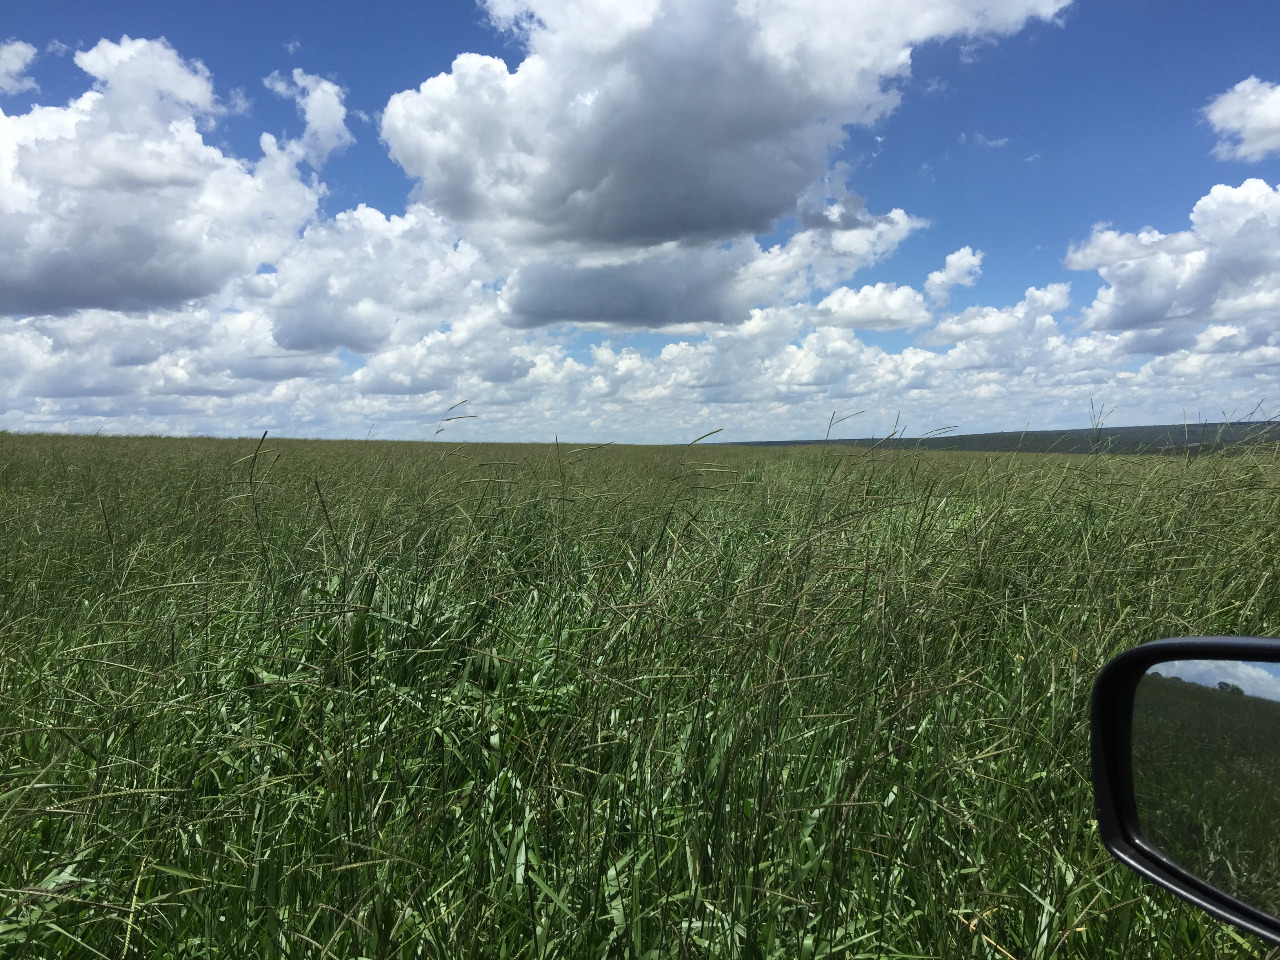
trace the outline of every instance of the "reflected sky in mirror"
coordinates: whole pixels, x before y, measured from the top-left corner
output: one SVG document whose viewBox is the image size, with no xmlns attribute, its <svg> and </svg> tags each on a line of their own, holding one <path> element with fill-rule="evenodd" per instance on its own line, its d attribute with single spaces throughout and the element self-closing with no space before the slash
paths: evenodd
<svg viewBox="0 0 1280 960">
<path fill-rule="evenodd" d="M 1234 686 L 1249 695 L 1280 701 L 1280 663 L 1253 661 L 1225 660 L 1186 660 L 1159 663 L 1150 668 L 1148 673 L 1168 677 L 1177 677 L 1185 681 L 1215 688 L 1224 683 Z"/>
</svg>

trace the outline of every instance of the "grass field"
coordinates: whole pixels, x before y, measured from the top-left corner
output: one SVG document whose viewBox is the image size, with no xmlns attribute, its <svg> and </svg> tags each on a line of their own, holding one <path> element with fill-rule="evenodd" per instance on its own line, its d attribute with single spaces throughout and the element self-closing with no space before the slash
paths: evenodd
<svg viewBox="0 0 1280 960">
<path fill-rule="evenodd" d="M 253 957 L 1134 957 L 1264 956 L 1261 946 L 1139 880 L 1105 854 L 1092 821 L 1087 708 L 1092 677 L 1109 655 L 1143 640 L 1186 634 L 1274 634 L 1280 623 L 1280 467 L 1270 446 L 1192 459 L 994 456 L 825 448 L 593 448 L 279 441 L 245 441 L 0 437 L 0 957 Z"/>
</svg>

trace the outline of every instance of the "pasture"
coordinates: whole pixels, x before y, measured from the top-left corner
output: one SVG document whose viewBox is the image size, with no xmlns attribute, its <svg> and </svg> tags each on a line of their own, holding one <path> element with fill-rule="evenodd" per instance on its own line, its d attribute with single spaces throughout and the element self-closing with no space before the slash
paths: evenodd
<svg viewBox="0 0 1280 960">
<path fill-rule="evenodd" d="M 848 448 L 606 447 L 0 436 L 0 956 L 129 958 L 380 957 L 1051 958 L 1264 956 L 1261 946 L 1139 880 L 1108 857 L 1096 836 L 1088 774 L 1088 699 L 1093 675 L 1111 654 L 1146 639 L 1189 634 L 1274 634 L 1280 623 L 1280 469 L 1272 445 L 1193 458 L 995 455 Z"/>
</svg>

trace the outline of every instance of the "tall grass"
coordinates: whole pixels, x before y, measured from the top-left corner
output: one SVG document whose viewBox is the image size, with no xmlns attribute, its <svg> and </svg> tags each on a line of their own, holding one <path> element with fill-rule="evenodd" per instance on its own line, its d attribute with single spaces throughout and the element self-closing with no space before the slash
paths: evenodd
<svg viewBox="0 0 1280 960">
<path fill-rule="evenodd" d="M 1190 460 L 952 455 L 872 451 L 510 446 L 0 437 L 0 955 L 134 957 L 1199 957 L 1260 955 L 1261 947 L 1131 876 L 1102 850 L 1091 815 L 1086 708 L 1093 675 L 1113 652 L 1160 635 L 1272 632 L 1280 617 L 1280 477 L 1270 448 Z"/>
</svg>

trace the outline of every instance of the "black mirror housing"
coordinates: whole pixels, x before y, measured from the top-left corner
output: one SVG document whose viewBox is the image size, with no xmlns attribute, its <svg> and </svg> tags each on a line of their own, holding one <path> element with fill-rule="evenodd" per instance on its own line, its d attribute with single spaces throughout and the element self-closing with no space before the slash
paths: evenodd
<svg viewBox="0 0 1280 960">
<path fill-rule="evenodd" d="M 1096 814 L 1101 838 L 1108 851 L 1133 870 L 1220 919 L 1230 923 L 1274 945 L 1280 945 L 1280 918 L 1230 895 L 1173 860 L 1145 837 L 1139 819 L 1133 764 L 1133 724 L 1135 699 L 1140 681 L 1159 663 L 1191 661 L 1243 661 L 1255 663 L 1280 663 L 1280 639 L 1221 637 L 1191 637 L 1151 642 L 1119 654 L 1104 667 L 1094 684 L 1091 707 L 1091 755 Z"/>
</svg>

